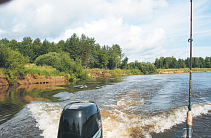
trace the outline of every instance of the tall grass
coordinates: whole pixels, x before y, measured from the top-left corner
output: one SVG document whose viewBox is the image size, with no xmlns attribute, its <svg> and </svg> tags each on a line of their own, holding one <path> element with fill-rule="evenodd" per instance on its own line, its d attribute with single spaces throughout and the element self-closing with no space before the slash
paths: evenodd
<svg viewBox="0 0 211 138">
<path fill-rule="evenodd" d="M 26 65 L 25 66 L 25 75 L 27 74 L 31 74 L 35 75 L 33 74 L 48 76 L 65 76 L 65 73 L 63 72 L 61 72 L 50 66 L 38 66 L 34 64 L 28 64 Z"/>
<path fill-rule="evenodd" d="M 211 72 L 211 68 L 193 68 L 192 70 L 194 71 L 207 72 Z"/>
<path fill-rule="evenodd" d="M 110 74 L 114 76 L 117 75 L 121 75 L 119 76 L 123 75 L 127 75 L 134 74 L 138 75 L 143 74 L 139 69 L 119 69 L 109 70 L 105 69 L 105 70 L 97 68 L 96 68 L 89 70 L 93 72 L 97 72 L 101 73 L 102 71 L 106 71 L 105 72 Z"/>
<path fill-rule="evenodd" d="M 0 75 L 5 73 L 4 72 L 4 70 L 3 72 L 4 68 L 0 68 Z"/>
<path fill-rule="evenodd" d="M 190 72 L 190 69 L 188 68 L 182 68 L 180 69 L 157 69 L 158 72 L 176 72 L 174 73 L 178 72 L 182 72 L 186 73 Z"/>
<path fill-rule="evenodd" d="M 186 73 L 190 72 L 190 69 L 188 68 L 183 68 L 179 69 L 157 69 L 159 73 L 160 71 L 163 72 L 161 71 L 165 72 L 169 72 L 167 71 L 174 72 L 182 72 Z M 195 72 L 195 71 L 198 72 L 196 71 L 203 72 L 210 72 L 211 70 L 211 68 L 192 68 L 192 71 Z"/>
<path fill-rule="evenodd" d="M 145 73 L 143 73 L 138 69 L 128 69 L 124 71 L 126 72 L 124 73 L 128 74 L 132 74 L 141 75 Z"/>
</svg>

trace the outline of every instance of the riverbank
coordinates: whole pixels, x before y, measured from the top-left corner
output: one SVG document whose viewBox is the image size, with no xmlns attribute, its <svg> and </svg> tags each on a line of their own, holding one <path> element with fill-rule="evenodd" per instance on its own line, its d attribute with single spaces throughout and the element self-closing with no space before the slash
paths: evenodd
<svg viewBox="0 0 211 138">
<path fill-rule="evenodd" d="M 189 68 L 186 68 L 182 69 L 157 69 L 159 75 L 160 74 L 166 74 L 181 73 L 189 73 L 190 71 L 190 69 Z M 211 68 L 192 68 L 192 72 L 211 72 Z"/>
<path fill-rule="evenodd" d="M 66 84 L 69 82 L 68 75 L 65 76 L 64 73 L 59 73 L 54 69 L 50 67 L 36 67 L 36 69 L 32 69 L 32 67 L 30 66 L 26 66 L 28 74 L 24 77 L 16 80 L 15 84 L 23 85 L 38 84 L 51 84 L 53 85 Z M 87 70 L 88 74 L 89 77 L 94 78 L 104 78 L 120 76 L 137 75 L 145 75 L 137 69 L 130 70 L 118 69 L 111 70 L 99 69 L 95 68 L 97 69 L 89 69 Z M 186 68 L 182 69 L 157 69 L 157 73 L 154 74 L 164 74 L 183 73 L 189 73 L 190 71 L 190 69 Z M 1 71 L 0 78 L 0 86 L 5 86 L 10 85 L 10 84 L 5 75 Z M 194 68 L 193 67 L 192 72 L 211 72 L 211 68 Z"/>
<path fill-rule="evenodd" d="M 10 74 L 3 73 L 8 71 L 6 70 L 8 69 L 0 68 L 0 86 L 14 85 L 18 84 L 21 85 L 38 84 L 54 84 L 67 83 L 68 81 L 68 75 L 67 75 L 63 72 L 61 72 L 50 66 L 37 66 L 34 64 L 26 64 L 25 67 L 24 71 L 23 76 L 13 76 L 15 77 L 11 78 Z"/>
<path fill-rule="evenodd" d="M 26 66 L 28 74 L 24 77 L 15 81 L 15 84 L 23 85 L 38 84 L 48 84 L 55 85 L 64 84 L 69 82 L 69 80 L 68 76 L 71 76 L 68 74 L 65 76 L 60 73 L 58 73 L 56 74 L 60 76 L 54 76 L 56 75 L 55 71 L 51 68 L 43 67 L 41 69 L 41 67 L 34 69 L 28 66 Z M 88 71 L 87 69 L 88 75 L 91 78 L 105 78 L 119 76 L 138 75 L 143 74 L 138 69 L 136 70 L 128 70 L 116 69 L 112 70 L 96 69 L 89 69 Z M 5 74 L 1 73 L 0 76 L 0 86 L 5 86 L 10 85 L 9 81 L 7 79 Z"/>
<path fill-rule="evenodd" d="M 95 68 L 97 69 L 90 69 L 88 70 L 89 74 L 87 74 L 93 78 L 105 78 L 110 77 L 121 76 L 136 75 L 143 75 L 143 73 L 141 73 L 141 71 L 137 69 L 129 70 L 121 69 L 107 70 L 103 69 L 99 69 Z"/>
<path fill-rule="evenodd" d="M 119 69 L 111 70 L 95 69 L 90 69 L 89 72 L 89 76 L 92 76 L 92 78 L 102 78 L 111 77 L 120 76 L 137 75 L 147 75 L 149 74 L 145 74 L 141 72 L 139 71 L 141 70 L 136 71 L 132 70 L 125 70 Z M 153 74 L 165 74 L 182 73 L 189 73 L 190 71 L 190 69 L 189 68 L 186 68 L 182 69 L 157 69 L 157 72 Z M 211 68 L 194 68 L 193 67 L 192 72 L 211 72 Z"/>
<path fill-rule="evenodd" d="M 54 84 L 56 85 L 68 83 L 68 78 L 64 76 L 43 76 L 42 74 L 42 76 L 27 74 L 26 77 L 25 77 L 21 79 L 17 79 L 15 83 L 14 84 L 24 85 L 37 84 L 49 84 L 54 85 Z M 3 74 L 1 74 L 0 77 L 0 86 L 6 86 L 10 85 L 10 84 L 7 79 L 5 75 Z"/>
</svg>

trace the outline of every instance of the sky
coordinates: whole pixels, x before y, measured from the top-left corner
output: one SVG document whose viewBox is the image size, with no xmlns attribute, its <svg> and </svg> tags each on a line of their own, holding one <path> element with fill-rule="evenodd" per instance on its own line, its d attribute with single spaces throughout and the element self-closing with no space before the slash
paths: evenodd
<svg viewBox="0 0 211 138">
<path fill-rule="evenodd" d="M 129 58 L 129 62 L 133 62 L 137 60 L 140 62 L 154 62 L 156 58 L 173 56 L 178 59 L 180 58 L 185 59 L 190 56 L 190 44 L 187 42 L 190 37 L 190 0 L 60 0 L 11 0 L 10 2 L 0 5 L 0 38 L 6 38 L 10 40 L 14 39 L 20 42 L 22 41 L 24 37 L 31 37 L 33 40 L 39 37 L 42 41 L 46 39 L 51 42 L 57 43 L 61 40 L 65 40 L 71 37 L 75 33 L 80 37 L 82 33 L 89 37 L 95 38 L 96 42 L 102 46 L 106 45 L 111 46 L 114 44 L 118 44 L 122 49 L 124 56 Z M 211 57 L 211 0 L 193 0 L 193 57 Z"/>
</svg>

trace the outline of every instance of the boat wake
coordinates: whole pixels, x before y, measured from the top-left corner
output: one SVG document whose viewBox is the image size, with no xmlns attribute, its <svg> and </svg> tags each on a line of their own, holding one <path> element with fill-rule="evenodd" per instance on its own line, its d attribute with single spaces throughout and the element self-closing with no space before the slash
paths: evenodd
<svg viewBox="0 0 211 138">
<path fill-rule="evenodd" d="M 101 112 L 103 123 L 103 127 L 104 131 L 103 132 L 104 138 L 117 138 L 121 137 L 125 138 L 134 137 L 139 137 L 152 138 L 151 133 L 159 133 L 171 128 L 175 125 L 183 123 L 186 121 L 187 107 L 185 106 L 178 107 L 171 109 L 167 112 L 160 112 L 152 114 L 146 115 L 148 114 L 132 114 L 128 112 L 130 105 L 134 104 L 132 100 L 130 104 L 128 100 L 125 104 L 122 98 L 121 100 L 116 102 L 118 103 L 112 107 L 115 109 L 109 110 L 101 110 Z M 55 138 L 57 137 L 59 121 L 60 117 L 64 104 L 55 103 L 37 102 L 33 102 L 27 105 L 27 106 L 32 116 L 37 122 L 37 127 L 44 132 L 40 135 L 46 138 Z M 206 103 L 202 104 L 195 104 L 192 106 L 193 114 L 193 118 L 204 114 L 208 114 L 211 109 L 211 103 Z M 131 108 L 135 108 L 132 105 Z"/>
<path fill-rule="evenodd" d="M 171 128 L 175 125 L 183 123 L 186 121 L 187 111 L 187 107 L 177 107 L 179 108 L 172 109 L 168 112 L 160 113 L 150 116 L 151 115 L 129 115 L 120 111 L 116 110 L 110 111 L 102 111 L 104 130 L 105 137 L 126 137 L 124 138 L 131 137 L 140 137 L 151 138 L 151 133 L 159 133 Z M 207 104 L 195 104 L 192 106 L 193 112 L 193 117 L 197 117 L 201 115 L 206 114 L 211 110 L 211 103 Z"/>
</svg>

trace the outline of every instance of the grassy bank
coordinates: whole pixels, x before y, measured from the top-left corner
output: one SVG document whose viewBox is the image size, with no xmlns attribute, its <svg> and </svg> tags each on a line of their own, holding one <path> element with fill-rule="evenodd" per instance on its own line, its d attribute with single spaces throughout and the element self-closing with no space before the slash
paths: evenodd
<svg viewBox="0 0 211 138">
<path fill-rule="evenodd" d="M 55 82 L 59 83 L 63 82 L 67 82 L 69 78 L 68 75 L 63 72 L 61 72 L 50 66 L 37 66 L 34 64 L 28 64 L 23 67 L 25 68 L 21 70 L 21 73 L 15 73 L 17 74 L 13 73 L 18 71 L 16 70 L 11 70 L 3 68 L 0 68 L 0 77 L 1 75 L 0 81 L 0 85 L 5 85 L 24 84 L 32 84 L 51 83 L 55 83 Z"/>
<path fill-rule="evenodd" d="M 5 68 L 0 68 L 0 75 L 2 75 L 6 77 L 6 81 L 10 84 L 16 84 L 20 82 L 20 80 L 23 81 L 23 80 L 27 82 L 31 77 L 35 79 L 48 79 L 53 77 L 54 78 L 65 77 L 69 82 L 76 83 L 77 81 L 90 79 L 90 78 L 87 71 L 82 69 L 83 68 L 72 68 L 74 69 L 73 71 L 71 70 L 68 72 L 63 72 L 51 66 L 43 65 L 45 66 L 38 66 L 34 64 L 26 64 L 21 70 L 13 69 L 13 70 Z M 19 73 L 16 73 L 17 72 Z"/>
<path fill-rule="evenodd" d="M 0 68 L 0 75 L 3 75 L 4 73 L 3 68 Z"/>
<path fill-rule="evenodd" d="M 122 69 L 106 70 L 100 69 L 94 68 L 96 69 L 90 69 L 89 71 L 90 75 L 94 78 L 100 78 L 111 77 L 118 76 L 135 75 L 148 75 L 146 74 L 145 74 L 138 69 Z M 153 74 L 164 74 L 181 73 L 189 73 L 190 71 L 190 69 L 188 68 L 185 68 L 181 69 L 156 69 L 158 70 L 154 73 L 150 73 Z M 211 68 L 194 68 L 193 67 L 192 72 L 211 72 Z"/>
<path fill-rule="evenodd" d="M 116 75 L 114 74 L 119 75 L 139 75 L 144 74 L 138 69 L 116 69 L 112 70 L 107 70 L 108 73 L 112 74 Z"/>
<path fill-rule="evenodd" d="M 109 70 L 94 68 L 96 69 L 89 69 L 89 75 L 93 78 L 101 78 L 112 77 L 119 76 L 134 75 L 143 75 L 143 73 L 138 69 L 119 69 Z"/>
<path fill-rule="evenodd" d="M 178 73 L 189 73 L 190 71 L 190 69 L 188 68 L 184 68 L 182 69 L 157 69 L 158 73 L 161 74 Z M 192 72 L 211 72 L 211 68 L 192 68 Z"/>
<path fill-rule="evenodd" d="M 120 69 L 108 70 L 96 68 L 92 69 L 88 69 L 90 70 L 84 69 L 92 78 L 107 77 L 122 76 L 129 75 L 143 75 L 145 74 L 138 69 Z M 42 76 L 40 75 L 49 76 L 63 76 L 68 77 L 68 74 L 66 74 L 63 72 L 61 72 L 50 66 L 37 66 L 34 64 L 29 64 L 25 65 L 26 74 L 36 74 Z M 155 72 L 159 74 L 172 73 L 186 73 L 190 72 L 190 69 L 188 68 L 185 68 L 181 69 L 157 69 L 157 72 Z M 193 68 L 192 71 L 195 72 L 211 72 L 211 68 Z M 0 72 L 1 74 L 1 70 L 0 68 Z"/>
<path fill-rule="evenodd" d="M 40 78 L 44 76 L 46 76 L 44 78 L 58 77 L 63 76 L 70 82 L 76 83 L 77 81 L 90 79 L 91 78 L 102 78 L 119 76 L 136 75 L 143 75 L 145 74 L 138 69 L 117 69 L 111 70 L 95 68 L 93 69 L 87 69 L 79 70 L 79 71 L 75 73 L 73 72 L 69 74 L 64 72 L 61 72 L 55 68 L 54 68 L 51 66 L 38 66 L 34 64 L 26 64 L 24 67 L 24 68 L 22 76 L 15 76 L 12 78 L 11 76 L 8 80 L 8 75 L 4 73 L 8 70 L 4 68 L 0 68 L 0 75 L 6 76 L 9 84 L 13 84 L 18 82 L 18 80 L 23 79 L 24 79 L 27 81 L 30 76 L 34 77 L 35 78 Z M 149 73 L 151 74 L 162 74 L 181 73 L 186 73 L 190 72 L 190 69 L 188 68 L 184 68 L 182 69 L 158 69 L 153 73 Z M 193 68 L 192 71 L 195 72 L 211 72 L 211 68 Z M 83 78 L 82 80 L 79 75 L 76 73 L 79 73 L 86 77 Z M 144 73 L 147 74 L 149 74 L 148 73 Z"/>
<path fill-rule="evenodd" d="M 211 72 L 211 68 L 193 68 L 192 71 L 199 72 Z"/>
<path fill-rule="evenodd" d="M 66 76 L 68 75 L 63 72 L 61 72 L 50 66 L 37 66 L 34 64 L 28 64 L 26 65 L 25 66 L 25 76 L 26 74 L 30 74 L 34 75 L 35 74 L 41 76 L 47 76 L 45 77 L 50 76 Z"/>
</svg>

